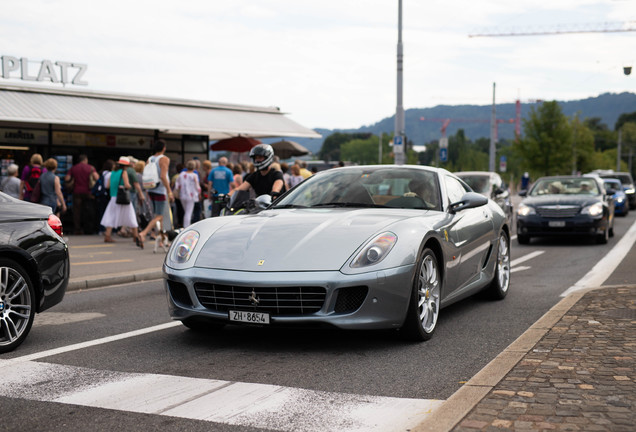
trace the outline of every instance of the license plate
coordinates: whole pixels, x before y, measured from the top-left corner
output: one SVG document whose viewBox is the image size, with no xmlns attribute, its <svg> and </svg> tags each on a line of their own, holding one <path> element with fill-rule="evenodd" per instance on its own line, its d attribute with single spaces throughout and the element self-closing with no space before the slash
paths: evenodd
<svg viewBox="0 0 636 432">
<path fill-rule="evenodd" d="M 229 320 L 231 321 L 248 323 L 255 324 L 270 324 L 269 314 L 256 312 L 237 311 L 229 310 Z"/>
<path fill-rule="evenodd" d="M 565 227 L 566 224 L 565 221 L 549 221 L 548 223 L 549 227 L 554 227 L 556 228 Z"/>
</svg>

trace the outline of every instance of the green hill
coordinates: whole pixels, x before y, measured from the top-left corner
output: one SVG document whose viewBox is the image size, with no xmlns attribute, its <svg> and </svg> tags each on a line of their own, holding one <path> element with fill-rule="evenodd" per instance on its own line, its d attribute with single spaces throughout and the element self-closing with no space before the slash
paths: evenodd
<svg viewBox="0 0 636 432">
<path fill-rule="evenodd" d="M 448 136 L 455 134 L 458 129 L 463 129 L 467 137 L 472 140 L 490 136 L 491 105 L 460 105 L 456 106 L 440 105 L 430 108 L 417 108 L 405 110 L 405 120 L 407 137 L 416 145 L 423 145 L 439 139 L 441 134 L 442 119 L 451 119 L 446 132 Z M 618 118 L 622 113 L 631 113 L 636 111 L 636 94 L 625 92 L 618 94 L 606 93 L 596 97 L 573 101 L 559 102 L 565 115 L 572 116 L 577 113 L 581 119 L 598 117 L 612 130 Z M 305 146 L 315 154 L 319 153 L 323 140 L 333 132 L 363 132 L 392 134 L 394 127 L 394 115 L 372 124 L 355 129 L 314 129 L 324 137 L 320 139 L 299 138 L 294 140 Z M 515 103 L 496 105 L 497 119 L 503 120 L 516 119 Z M 499 139 L 514 139 L 514 123 L 500 123 L 498 129 Z M 538 104 L 521 104 L 521 115 L 522 119 L 529 115 L 531 107 Z M 422 117 L 436 120 L 421 121 Z M 521 123 L 523 132 L 523 119 Z"/>
</svg>

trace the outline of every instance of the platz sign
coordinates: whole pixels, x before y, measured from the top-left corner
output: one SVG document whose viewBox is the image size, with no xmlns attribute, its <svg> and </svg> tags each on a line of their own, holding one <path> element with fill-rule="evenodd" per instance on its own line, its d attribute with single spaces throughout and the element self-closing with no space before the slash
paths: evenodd
<svg viewBox="0 0 636 432">
<path fill-rule="evenodd" d="M 6 79 L 15 78 L 19 78 L 25 81 L 33 81 L 80 85 L 87 86 L 88 82 L 82 80 L 88 65 L 79 63 L 58 61 L 44 60 L 40 62 L 29 61 L 28 58 L 23 57 L 19 59 L 16 57 L 4 55 L 0 57 L 1 61 L 1 76 Z"/>
</svg>

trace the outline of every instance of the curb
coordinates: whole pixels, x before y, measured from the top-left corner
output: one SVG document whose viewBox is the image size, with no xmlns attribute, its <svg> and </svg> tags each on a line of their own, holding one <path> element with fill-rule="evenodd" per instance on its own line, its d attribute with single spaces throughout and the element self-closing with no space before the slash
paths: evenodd
<svg viewBox="0 0 636 432">
<path fill-rule="evenodd" d="M 161 269 L 143 272 L 135 272 L 121 273 L 109 275 L 104 275 L 93 278 L 89 278 L 83 277 L 70 279 L 67 287 L 67 291 L 76 291 L 85 289 L 94 288 L 127 283 L 143 281 L 155 280 L 163 278 L 162 271 Z"/>
<path fill-rule="evenodd" d="M 544 336 L 587 292 L 599 289 L 608 288 L 604 286 L 586 289 L 574 292 L 564 298 L 555 305 L 536 322 L 451 396 L 412 430 L 412 432 L 444 432 L 452 430 L 512 369 Z"/>
</svg>

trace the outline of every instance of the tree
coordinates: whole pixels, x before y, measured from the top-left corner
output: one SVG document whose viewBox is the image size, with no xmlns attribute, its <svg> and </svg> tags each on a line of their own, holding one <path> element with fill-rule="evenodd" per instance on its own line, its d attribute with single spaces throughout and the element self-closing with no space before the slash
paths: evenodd
<svg viewBox="0 0 636 432">
<path fill-rule="evenodd" d="M 594 146 L 595 150 L 600 151 L 616 148 L 616 133 L 610 130 L 607 125 L 601 122 L 601 118 L 597 117 L 592 118 L 586 118 L 582 123 L 589 129 L 590 129 L 594 136 Z"/>
<path fill-rule="evenodd" d="M 340 152 L 343 144 L 356 139 L 367 139 L 373 135 L 370 133 L 347 133 L 335 132 L 327 137 L 323 143 L 319 154 L 321 159 L 325 161 L 331 161 L 346 160 L 346 158 L 342 158 Z"/>
<path fill-rule="evenodd" d="M 595 169 L 593 156 L 594 154 L 594 146 L 595 142 L 593 132 L 583 123 L 579 120 L 578 115 L 575 115 L 571 122 L 573 141 L 573 173 L 580 172 L 588 172 Z"/>
<path fill-rule="evenodd" d="M 544 103 L 536 109 L 532 106 L 529 118 L 523 122 L 525 138 L 518 140 L 514 147 L 527 167 L 526 170 L 535 172 L 541 175 L 552 175 L 563 174 L 571 172 L 573 151 L 572 144 L 572 129 L 567 118 L 556 101 Z"/>
</svg>

